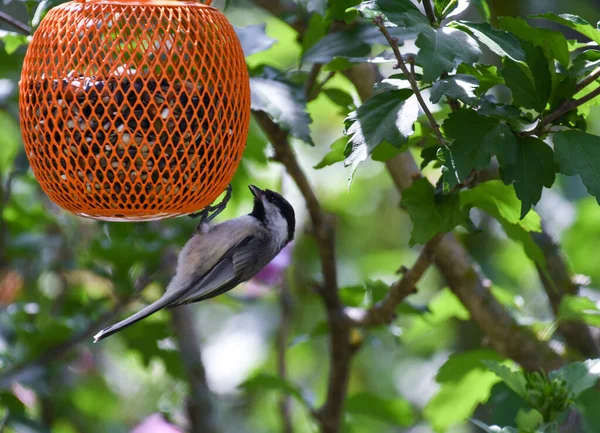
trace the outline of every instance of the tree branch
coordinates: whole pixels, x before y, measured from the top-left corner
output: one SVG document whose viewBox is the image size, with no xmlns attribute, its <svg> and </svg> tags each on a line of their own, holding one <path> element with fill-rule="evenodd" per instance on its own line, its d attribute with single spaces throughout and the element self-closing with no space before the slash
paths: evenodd
<svg viewBox="0 0 600 433">
<path fill-rule="evenodd" d="M 310 102 L 317 98 L 323 88 L 328 81 L 334 77 L 336 72 L 334 71 L 330 71 L 322 81 L 314 86 L 307 96 L 307 102 Z"/>
<path fill-rule="evenodd" d="M 546 260 L 546 271 L 537 266 L 539 275 L 555 315 L 558 315 L 560 304 L 565 295 L 578 295 L 579 286 L 575 281 L 564 259 L 558 246 L 546 231 L 538 233 L 531 233 L 532 238 L 542 251 Z M 559 323 L 558 330 L 564 337 L 567 344 L 587 358 L 600 358 L 600 333 L 581 322 L 567 321 Z"/>
<path fill-rule="evenodd" d="M 280 310 L 281 314 L 279 326 L 277 333 L 277 367 L 279 377 L 285 380 L 287 379 L 287 366 L 286 357 L 289 331 L 292 312 L 292 300 L 287 280 L 284 280 L 281 285 L 280 302 Z M 279 406 L 282 424 L 282 433 L 293 433 L 293 427 L 291 415 L 290 398 L 288 395 L 283 395 L 280 400 Z"/>
<path fill-rule="evenodd" d="M 441 133 L 439 126 L 424 100 L 415 77 L 408 69 L 403 59 L 399 49 L 398 40 L 393 38 L 384 24 L 383 16 L 380 15 L 372 21 L 377 26 L 388 42 L 393 51 L 398 63 L 394 68 L 400 68 L 407 78 L 414 93 L 421 107 L 429 121 L 432 129 L 438 140 L 442 146 L 446 146 L 445 140 Z M 428 0 L 425 0 L 424 4 L 428 3 Z"/>
<path fill-rule="evenodd" d="M 579 92 L 599 78 L 600 78 L 600 68 L 596 68 L 592 73 L 575 85 L 575 93 Z"/>
<path fill-rule="evenodd" d="M 472 319 L 486 335 L 490 341 L 491 346 L 500 353 L 516 361 L 528 370 L 552 370 L 561 366 L 563 361 L 560 356 L 545 343 L 541 341 L 527 328 L 520 326 L 510 314 L 497 300 L 490 291 L 491 282 L 481 276 L 478 270 L 473 266 L 466 250 L 456 239 L 452 234 L 446 234 L 440 243 L 434 262 L 446 280 L 450 288 L 471 314 Z M 412 155 L 407 151 L 387 161 L 386 166 L 400 192 L 411 186 L 414 178 L 421 174 Z"/>
<path fill-rule="evenodd" d="M 19 30 L 20 33 L 27 35 L 31 35 L 31 28 L 26 24 L 2 11 L 0 11 L 0 22 L 4 22 L 10 25 Z"/>
<path fill-rule="evenodd" d="M 175 333 L 184 367 L 190 388 L 190 393 L 186 403 L 190 427 L 188 431 L 192 433 L 214 433 L 218 431 L 212 402 L 211 393 L 206 380 L 206 376 L 202 360 L 198 336 L 196 332 L 195 317 L 190 306 L 185 305 L 171 310 L 171 322 Z"/>
<path fill-rule="evenodd" d="M 313 64 L 313 65 L 310 71 L 307 79 L 304 85 L 304 92 L 306 97 L 308 101 L 312 100 L 311 96 L 314 94 L 314 88 L 316 84 L 317 79 L 320 73 L 322 68 L 322 64 Z"/>
<path fill-rule="evenodd" d="M 335 255 L 335 242 L 333 218 L 325 214 L 308 180 L 288 142 L 288 134 L 283 131 L 264 112 L 254 112 L 254 116 L 271 143 L 275 151 L 275 159 L 281 163 L 295 182 L 305 200 L 312 224 L 313 233 L 317 243 L 323 276 L 323 285 L 320 291 L 321 296 L 325 304 L 328 319 L 331 354 L 327 396 L 325 403 L 316 413 L 323 433 L 334 433 L 339 431 L 343 415 L 343 407 L 347 389 L 352 353 L 349 337 L 349 332 L 338 291 L 337 273 Z"/>
<path fill-rule="evenodd" d="M 403 302 L 406 297 L 416 292 L 416 284 L 431 265 L 437 248 L 443 237 L 441 233 L 431 239 L 423 248 L 415 263 L 411 269 L 405 271 L 403 277 L 392 285 L 385 298 L 376 305 L 368 310 L 352 308 L 347 308 L 346 311 L 350 325 L 365 327 L 372 327 L 384 324 L 389 324 L 395 319 L 396 315 L 395 311 L 399 304 Z"/>
<path fill-rule="evenodd" d="M 581 98 L 568 101 L 566 101 L 558 108 L 540 120 L 537 126 L 532 130 L 521 133 L 521 135 L 526 136 L 534 135 L 539 136 L 543 135 L 545 126 L 552 123 L 564 115 L 589 101 L 600 95 L 600 86 L 594 90 Z"/>
<path fill-rule="evenodd" d="M 497 300 L 490 291 L 491 282 L 481 276 L 472 263 L 468 253 L 452 234 L 445 234 L 438 247 L 434 262 L 446 280 L 450 288 L 471 314 L 471 318 L 488 337 L 491 345 L 500 353 L 514 360 L 529 370 L 552 370 L 561 366 L 563 362 L 560 356 L 545 343 L 541 341 L 527 328 L 519 326 L 512 316 Z M 422 176 L 412 155 L 408 152 L 403 152 L 386 162 L 386 167 L 400 193 L 411 186 L 414 179 Z M 371 97 L 373 82 L 368 83 L 364 82 L 374 74 L 369 73 L 361 77 L 360 73 L 351 71 L 345 74 L 356 86 L 362 101 Z M 373 64 L 368 68 L 376 68 Z"/>
</svg>

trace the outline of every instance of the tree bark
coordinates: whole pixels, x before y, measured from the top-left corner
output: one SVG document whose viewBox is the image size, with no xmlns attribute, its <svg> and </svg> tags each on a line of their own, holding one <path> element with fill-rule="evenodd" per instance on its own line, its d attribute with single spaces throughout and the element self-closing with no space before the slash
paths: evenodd
<svg viewBox="0 0 600 433">
<path fill-rule="evenodd" d="M 190 424 L 189 433 L 218 433 L 218 428 L 210 390 L 207 383 L 205 370 L 202 362 L 199 341 L 195 328 L 195 318 L 190 306 L 185 305 L 171 310 L 171 321 L 179 347 L 190 389 L 187 404 L 188 417 Z"/>
</svg>

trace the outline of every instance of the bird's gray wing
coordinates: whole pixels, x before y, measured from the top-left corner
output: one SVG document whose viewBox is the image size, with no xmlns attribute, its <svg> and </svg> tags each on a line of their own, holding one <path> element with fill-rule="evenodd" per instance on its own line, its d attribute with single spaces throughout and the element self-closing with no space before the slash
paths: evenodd
<svg viewBox="0 0 600 433">
<path fill-rule="evenodd" d="M 172 308 L 181 305 L 199 301 L 219 295 L 233 288 L 247 279 L 245 269 L 255 269 L 258 260 L 257 251 L 260 246 L 260 240 L 254 236 L 248 236 L 226 252 L 219 262 L 203 275 L 193 280 L 188 288 L 184 290 L 181 296 L 169 304 L 167 308 Z"/>
</svg>

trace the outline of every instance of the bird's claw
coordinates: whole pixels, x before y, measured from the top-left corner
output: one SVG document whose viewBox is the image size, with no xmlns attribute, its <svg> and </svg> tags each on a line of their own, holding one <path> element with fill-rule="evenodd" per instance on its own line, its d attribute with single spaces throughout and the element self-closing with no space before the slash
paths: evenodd
<svg viewBox="0 0 600 433">
<path fill-rule="evenodd" d="M 202 226 L 210 222 L 223 211 L 226 207 L 231 197 L 232 192 L 232 188 L 231 184 L 228 184 L 225 196 L 219 204 L 212 206 L 208 206 L 199 212 L 195 213 L 189 214 L 189 217 L 194 218 L 200 218 L 196 231 L 198 233 L 202 232 Z"/>
</svg>

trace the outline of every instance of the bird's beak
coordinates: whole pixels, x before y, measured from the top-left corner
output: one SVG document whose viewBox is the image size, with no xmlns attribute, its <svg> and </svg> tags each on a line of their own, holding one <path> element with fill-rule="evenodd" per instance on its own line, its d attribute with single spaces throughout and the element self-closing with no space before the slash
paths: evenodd
<svg viewBox="0 0 600 433">
<path fill-rule="evenodd" d="M 249 188 L 254 197 L 257 198 L 261 196 L 264 192 L 259 188 L 253 185 L 249 185 Z"/>
</svg>

